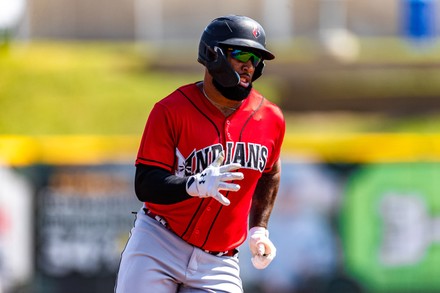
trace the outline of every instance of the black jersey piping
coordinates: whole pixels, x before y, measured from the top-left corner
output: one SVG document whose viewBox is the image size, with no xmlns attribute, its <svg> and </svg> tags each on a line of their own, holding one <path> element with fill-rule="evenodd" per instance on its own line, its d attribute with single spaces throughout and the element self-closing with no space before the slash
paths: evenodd
<svg viewBox="0 0 440 293">
<path fill-rule="evenodd" d="M 215 218 L 214 216 L 214 220 L 212 221 L 205 238 L 205 240 L 201 246 L 203 248 L 208 240 L 209 238 L 209 236 L 214 225 L 217 221 L 217 219 L 220 213 L 224 206 L 222 205 L 220 205 L 220 207 L 217 212 Z M 225 196 L 226 197 L 228 197 L 229 193 L 229 191 L 228 191 Z"/>
<path fill-rule="evenodd" d="M 238 141 L 242 142 L 242 134 L 244 130 L 244 129 L 251 119 L 255 114 L 262 106 L 264 101 L 264 97 L 262 97 L 262 98 L 259 105 L 257 107 L 252 113 L 246 120 L 242 127 L 242 129 L 240 132 L 239 139 Z M 223 207 L 223 205 L 221 205 L 215 217 L 210 226 L 206 235 L 204 243 L 202 245 L 202 249 L 208 240 L 212 229 L 214 225 L 217 221 L 216 220 L 218 217 Z M 229 193 L 228 191 L 227 194 L 226 193 L 225 197 L 228 197 Z"/>
<path fill-rule="evenodd" d="M 184 237 L 189 230 L 189 229 L 191 225 L 194 220 L 195 216 L 198 214 L 205 199 L 204 199 L 200 201 L 199 205 L 196 210 L 191 219 L 189 222 L 189 223 L 185 230 L 180 236 L 182 238 Z"/>
<path fill-rule="evenodd" d="M 202 111 L 197 106 L 179 87 L 178 91 L 193 105 L 195 109 L 201 113 L 213 126 L 216 131 L 218 136 L 218 140 L 221 141 L 220 132 L 215 123 Z M 184 232 L 182 233 L 181 237 L 183 238 L 189 230 L 196 216 L 199 212 L 204 201 L 205 200 L 202 200 L 197 208 L 197 209 L 193 216 L 189 222 Z"/>
<path fill-rule="evenodd" d="M 239 139 L 240 143 L 242 141 L 242 137 L 244 129 L 251 119 L 255 114 L 262 106 L 265 99 L 262 96 L 262 98 L 259 105 L 257 107 L 248 118 L 243 125 L 243 126 L 240 132 Z"/>
<path fill-rule="evenodd" d="M 220 132 L 216 125 L 206 114 L 201 111 L 193 101 L 180 89 L 177 90 L 194 106 L 214 127 L 217 132 L 218 137 L 220 142 Z"/>
</svg>

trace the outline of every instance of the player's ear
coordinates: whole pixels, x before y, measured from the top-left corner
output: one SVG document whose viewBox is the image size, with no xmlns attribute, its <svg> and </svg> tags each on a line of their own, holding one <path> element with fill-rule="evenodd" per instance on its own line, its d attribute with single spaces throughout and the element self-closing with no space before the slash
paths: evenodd
<svg viewBox="0 0 440 293">
<path fill-rule="evenodd" d="M 216 51 L 205 43 L 205 47 L 204 45 L 205 50 L 204 54 L 205 54 L 207 60 L 205 61 L 210 62 L 211 62 L 215 61 L 218 57 L 218 55 Z"/>
</svg>

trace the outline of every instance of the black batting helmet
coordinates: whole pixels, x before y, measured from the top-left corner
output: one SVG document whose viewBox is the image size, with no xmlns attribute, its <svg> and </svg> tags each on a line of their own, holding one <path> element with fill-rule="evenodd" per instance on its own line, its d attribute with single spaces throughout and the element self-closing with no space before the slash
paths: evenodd
<svg viewBox="0 0 440 293">
<path fill-rule="evenodd" d="M 246 49 L 254 52 L 262 56 L 263 60 L 271 60 L 276 57 L 270 51 L 266 49 L 266 38 L 265 31 L 259 23 L 249 17 L 237 15 L 230 15 L 214 19 L 205 29 L 200 39 L 198 55 L 198 61 L 205 66 L 213 77 L 224 86 L 228 87 L 237 85 L 239 82 L 239 76 L 232 68 L 227 61 L 224 55 L 222 48 L 229 47 L 236 47 Z M 264 66 L 264 62 L 260 62 L 255 71 L 252 79 L 255 80 L 261 76 Z"/>
</svg>

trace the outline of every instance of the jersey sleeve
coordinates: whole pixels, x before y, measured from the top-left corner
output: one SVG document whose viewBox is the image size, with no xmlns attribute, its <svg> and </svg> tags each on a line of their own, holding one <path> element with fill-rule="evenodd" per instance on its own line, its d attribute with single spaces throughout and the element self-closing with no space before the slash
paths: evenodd
<svg viewBox="0 0 440 293">
<path fill-rule="evenodd" d="M 175 131 L 171 124 L 174 122 L 172 115 L 165 106 L 158 102 L 153 108 L 147 120 L 142 137 L 135 165 L 142 164 L 159 167 L 172 172 L 174 164 L 175 148 L 175 137 L 174 135 Z"/>
<path fill-rule="evenodd" d="M 273 146 L 270 158 L 268 159 L 268 163 L 265 168 L 264 172 L 271 172 L 274 165 L 279 159 L 281 155 L 281 149 L 284 138 L 285 132 L 285 120 L 281 110 L 277 106 L 273 105 L 275 110 L 273 113 L 274 114 L 273 118 L 274 124 L 273 122 L 274 128 L 273 133 L 278 134 L 273 137 Z"/>
</svg>

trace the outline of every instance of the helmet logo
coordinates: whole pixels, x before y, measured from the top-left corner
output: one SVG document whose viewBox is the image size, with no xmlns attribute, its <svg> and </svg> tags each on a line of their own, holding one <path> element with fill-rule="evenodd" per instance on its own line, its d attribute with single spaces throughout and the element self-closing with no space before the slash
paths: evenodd
<svg viewBox="0 0 440 293">
<path fill-rule="evenodd" d="M 256 38 L 258 38 L 261 34 L 260 29 L 256 26 L 255 26 L 252 32 L 253 36 Z"/>
</svg>

